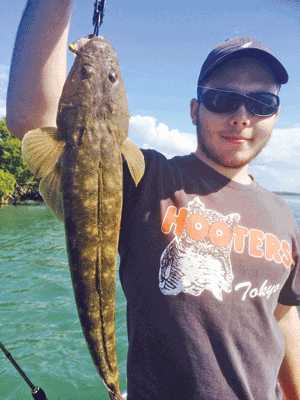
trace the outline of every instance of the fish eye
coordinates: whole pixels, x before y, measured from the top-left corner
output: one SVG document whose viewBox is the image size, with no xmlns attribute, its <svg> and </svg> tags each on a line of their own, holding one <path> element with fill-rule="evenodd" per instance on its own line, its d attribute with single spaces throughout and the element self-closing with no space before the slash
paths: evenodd
<svg viewBox="0 0 300 400">
<path fill-rule="evenodd" d="M 93 68 L 89 65 L 84 65 L 81 69 L 81 75 L 82 79 L 86 79 L 90 78 L 93 74 L 94 72 Z"/>
<path fill-rule="evenodd" d="M 111 73 L 110 71 L 109 78 L 110 82 L 113 83 L 117 80 L 117 75 L 113 70 Z"/>
</svg>

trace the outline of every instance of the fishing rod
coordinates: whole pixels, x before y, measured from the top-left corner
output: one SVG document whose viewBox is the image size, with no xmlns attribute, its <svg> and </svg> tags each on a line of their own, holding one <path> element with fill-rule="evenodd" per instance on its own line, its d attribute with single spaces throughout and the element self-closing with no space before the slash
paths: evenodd
<svg viewBox="0 0 300 400">
<path fill-rule="evenodd" d="M 35 400 L 47 400 L 47 398 L 45 392 L 41 388 L 34 385 L 33 384 L 11 355 L 6 349 L 0 341 L 0 347 L 6 356 L 14 366 L 22 377 L 30 387 L 32 391 L 32 395 Z"/>
</svg>

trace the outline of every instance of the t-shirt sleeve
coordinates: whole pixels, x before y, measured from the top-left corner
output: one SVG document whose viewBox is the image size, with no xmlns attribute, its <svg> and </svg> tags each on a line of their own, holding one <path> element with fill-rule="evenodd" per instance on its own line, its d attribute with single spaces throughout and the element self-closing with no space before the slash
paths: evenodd
<svg viewBox="0 0 300 400">
<path fill-rule="evenodd" d="M 294 219 L 294 231 L 292 237 L 292 254 L 293 262 L 291 266 L 291 270 L 290 274 L 281 291 L 278 300 L 278 302 L 283 305 L 290 306 L 300 306 L 300 235 L 298 227 L 296 222 Z"/>
<path fill-rule="evenodd" d="M 137 186 L 135 184 L 133 179 L 131 175 L 126 161 L 124 161 L 123 166 L 123 209 L 122 213 L 125 217 L 129 217 L 133 211 L 138 200 L 140 194 L 142 190 L 144 190 L 147 182 L 151 176 L 153 167 L 155 163 L 155 158 L 154 156 L 156 152 L 152 150 L 148 150 L 140 149 L 143 154 L 145 162 L 145 171 L 143 176 Z"/>
<path fill-rule="evenodd" d="M 151 209 L 151 201 L 155 201 L 158 197 L 157 191 L 159 191 L 158 177 L 159 171 L 162 171 L 160 163 L 165 165 L 167 158 L 154 150 L 146 149 L 148 150 L 141 149 L 144 156 L 145 164 L 145 171 L 143 176 L 137 186 L 135 184 L 128 167 L 127 163 L 124 160 L 123 167 L 123 203 L 119 243 L 119 253 L 121 258 L 124 255 L 129 242 L 128 235 L 132 228 L 132 224 L 136 214 L 143 215 L 143 210 L 147 209 Z"/>
</svg>

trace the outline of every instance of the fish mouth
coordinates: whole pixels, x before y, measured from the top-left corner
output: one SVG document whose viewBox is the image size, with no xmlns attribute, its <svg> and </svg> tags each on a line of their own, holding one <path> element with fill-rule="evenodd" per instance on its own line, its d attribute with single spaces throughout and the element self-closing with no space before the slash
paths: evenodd
<svg viewBox="0 0 300 400">
<path fill-rule="evenodd" d="M 75 41 L 71 44 L 69 45 L 69 49 L 74 53 L 77 55 L 80 54 L 88 55 L 84 53 L 81 53 L 81 50 L 86 44 L 88 42 L 96 37 L 101 41 L 103 38 L 102 36 L 98 36 L 94 34 L 90 34 L 82 38 L 80 38 Z"/>
<path fill-rule="evenodd" d="M 96 36 L 97 35 L 91 34 L 87 36 L 82 38 L 77 39 L 76 41 L 69 45 L 69 49 L 75 54 L 77 55 L 81 54 L 81 50 L 85 45 L 85 44 Z"/>
</svg>

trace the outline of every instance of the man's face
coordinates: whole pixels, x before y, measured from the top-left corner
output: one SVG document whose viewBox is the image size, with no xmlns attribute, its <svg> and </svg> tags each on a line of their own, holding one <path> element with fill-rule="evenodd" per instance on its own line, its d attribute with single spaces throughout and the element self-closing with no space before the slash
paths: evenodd
<svg viewBox="0 0 300 400">
<path fill-rule="evenodd" d="M 274 124 L 277 118 L 278 112 L 270 117 L 261 117 L 252 115 L 245 107 L 243 102 L 235 112 L 223 114 L 219 114 L 209 111 L 201 102 L 198 108 L 198 103 L 194 98 L 191 103 L 191 115 L 193 124 L 197 126 L 198 146 L 197 152 L 203 160 L 212 166 L 216 165 L 224 167 L 237 169 L 245 166 L 260 153 L 270 139 Z M 232 90 L 243 94 L 247 94 L 251 92 L 268 92 L 277 94 L 278 89 L 271 74 L 263 63 L 258 63 L 254 60 L 243 58 L 229 61 L 220 68 L 217 73 L 204 85 L 213 88 L 219 88 Z M 203 92 L 210 89 L 204 88 Z"/>
</svg>

